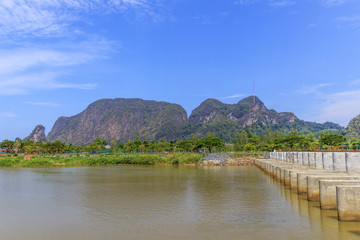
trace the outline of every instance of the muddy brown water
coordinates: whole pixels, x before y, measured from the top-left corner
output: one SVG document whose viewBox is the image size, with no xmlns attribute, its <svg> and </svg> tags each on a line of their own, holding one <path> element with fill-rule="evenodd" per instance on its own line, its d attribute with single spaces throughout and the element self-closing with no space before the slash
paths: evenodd
<svg viewBox="0 0 360 240">
<path fill-rule="evenodd" d="M 89 240 L 122 239 L 144 239 L 148 240 L 177 239 L 302 239 L 360 239 L 360 223 L 351 223 L 337 222 L 336 211 L 320 211 L 318 203 L 312 203 L 283 187 L 255 167 L 167 167 L 119 166 L 109 167 L 5 169 L 0 169 L 0 239 L 19 240 L 60 240 L 85 239 Z"/>
</svg>

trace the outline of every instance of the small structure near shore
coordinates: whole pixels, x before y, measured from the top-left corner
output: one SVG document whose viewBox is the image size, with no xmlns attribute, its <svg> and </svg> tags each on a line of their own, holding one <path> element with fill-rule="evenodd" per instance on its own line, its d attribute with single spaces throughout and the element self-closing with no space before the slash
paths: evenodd
<svg viewBox="0 0 360 240">
<path fill-rule="evenodd" d="M 204 159 L 201 165 L 206 166 L 254 166 L 255 164 L 255 160 L 254 158 L 246 157 L 239 157 L 233 158 L 231 157 L 227 154 L 208 154 Z"/>
</svg>

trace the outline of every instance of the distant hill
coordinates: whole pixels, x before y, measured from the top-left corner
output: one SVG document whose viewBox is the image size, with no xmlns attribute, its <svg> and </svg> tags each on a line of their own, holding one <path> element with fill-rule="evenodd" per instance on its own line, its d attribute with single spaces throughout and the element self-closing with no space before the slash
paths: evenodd
<svg viewBox="0 0 360 240">
<path fill-rule="evenodd" d="M 349 123 L 346 130 L 347 134 L 347 137 L 351 139 L 351 138 L 355 138 L 360 139 L 360 115 L 359 115 L 355 117 L 349 122 Z"/>
<path fill-rule="evenodd" d="M 215 99 L 208 99 L 195 108 L 187 120 L 187 112 L 179 105 L 175 104 L 137 99 L 125 99 L 121 98 L 113 99 L 105 99 L 99 100 L 89 105 L 83 112 L 71 117 L 60 117 L 55 123 L 47 138 L 50 142 L 58 140 L 69 143 L 70 142 L 76 145 L 92 143 L 96 138 L 109 141 L 115 140 L 124 142 L 138 138 L 143 139 L 154 139 L 158 140 L 162 138 L 166 140 L 177 139 L 187 139 L 193 134 L 199 137 L 204 137 L 210 132 L 214 132 L 220 137 L 229 142 L 233 133 L 249 128 L 258 133 L 264 133 L 269 127 L 273 130 L 278 130 L 286 133 L 293 128 L 304 134 L 311 132 L 316 132 L 328 129 L 333 129 L 340 130 L 343 128 L 337 124 L 329 123 L 319 124 L 321 123 L 308 122 L 298 119 L 293 113 L 287 112 L 279 113 L 272 109 L 267 109 L 264 104 L 259 98 L 255 97 L 255 105 L 253 97 L 248 97 L 235 104 L 225 104 Z"/>
<path fill-rule="evenodd" d="M 25 140 L 22 141 L 31 141 L 38 142 L 36 141 L 46 142 L 47 140 L 45 133 L 45 127 L 42 125 L 37 125 L 29 136 L 23 139 Z M 18 141 L 21 141 L 21 139 L 19 138 L 15 139 Z"/>
<path fill-rule="evenodd" d="M 138 99 L 128 99 L 119 98 L 115 99 L 105 99 L 99 100 L 89 105 L 83 112 L 71 117 L 60 117 L 55 123 L 48 136 L 48 141 L 54 141 L 58 140 L 69 143 L 70 142 L 76 145 L 92 143 L 96 138 L 109 141 L 113 140 L 122 141 L 139 138 L 144 139 L 158 139 L 163 138 L 167 140 L 175 139 L 180 135 L 187 120 L 187 113 L 180 105 L 163 102 L 149 101 Z"/>
<path fill-rule="evenodd" d="M 203 136 L 210 132 L 215 132 L 217 135 L 226 140 L 230 140 L 233 133 L 248 128 L 259 133 L 265 133 L 268 128 L 287 133 L 293 128 L 303 134 L 306 134 L 310 132 L 316 132 L 328 129 L 334 129 L 339 130 L 343 129 L 340 125 L 328 122 L 323 124 L 312 122 L 303 121 L 298 118 L 291 112 L 283 112 L 279 113 L 272 109 L 267 109 L 263 102 L 257 97 L 248 97 L 235 104 L 225 104 L 215 99 L 209 99 L 200 104 L 200 106 L 193 110 L 189 118 L 184 135 L 194 134 L 199 136 Z"/>
</svg>

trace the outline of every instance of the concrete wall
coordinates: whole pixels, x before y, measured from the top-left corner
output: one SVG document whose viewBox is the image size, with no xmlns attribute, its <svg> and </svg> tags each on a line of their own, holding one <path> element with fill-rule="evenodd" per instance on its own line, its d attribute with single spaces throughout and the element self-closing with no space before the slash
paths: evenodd
<svg viewBox="0 0 360 240">
<path fill-rule="evenodd" d="M 315 167 L 318 169 L 323 169 L 323 153 L 321 152 L 315 152 Z"/>
<path fill-rule="evenodd" d="M 345 172 L 351 174 L 360 174 L 360 152 L 299 152 L 270 152 L 270 159 L 277 159 L 282 161 L 286 163 L 292 163 L 304 166 L 308 166 L 311 168 L 322 169 L 322 170 L 338 172 Z"/>
<path fill-rule="evenodd" d="M 302 155 L 302 165 L 307 166 L 309 166 L 309 153 L 307 152 L 303 152 Z"/>
<path fill-rule="evenodd" d="M 334 152 L 333 155 L 333 170 L 337 172 L 346 172 L 346 158 L 345 160 L 346 154 L 343 152 Z"/>
<path fill-rule="evenodd" d="M 346 153 L 345 159 L 346 165 L 346 172 L 348 173 L 352 173 L 359 174 L 360 172 L 360 153 L 358 152 L 354 152 L 352 153 Z"/>
<path fill-rule="evenodd" d="M 294 164 L 299 164 L 298 152 L 294 152 L 293 156 L 294 160 Z"/>
<path fill-rule="evenodd" d="M 312 168 L 316 168 L 315 155 L 315 153 L 313 152 L 309 152 L 308 156 L 309 162 L 309 167 Z"/>
<path fill-rule="evenodd" d="M 331 152 L 323 152 L 323 169 L 329 171 L 330 171 L 334 170 L 333 153 Z"/>
</svg>

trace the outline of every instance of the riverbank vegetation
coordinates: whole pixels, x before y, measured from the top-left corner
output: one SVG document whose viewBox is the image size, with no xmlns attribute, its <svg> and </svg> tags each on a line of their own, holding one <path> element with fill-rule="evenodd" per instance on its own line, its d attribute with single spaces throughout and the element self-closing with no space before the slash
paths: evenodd
<svg viewBox="0 0 360 240">
<path fill-rule="evenodd" d="M 6 156 L 0 156 L 0 167 L 59 167 L 82 166 L 95 166 L 118 165 L 130 164 L 143 165 L 193 165 L 197 164 L 201 161 L 202 155 L 197 153 L 191 154 L 125 154 L 121 155 L 107 154 L 92 154 L 94 155 L 87 154 L 83 155 L 77 154 L 70 154 L 39 156 L 41 155 L 27 156 L 18 156 L 14 157 Z"/>
<path fill-rule="evenodd" d="M 158 165 L 165 164 L 169 165 L 200 164 L 204 158 L 208 153 L 223 153 L 231 155 L 233 159 L 238 159 L 244 157 L 253 157 L 258 156 L 258 152 L 262 153 L 277 150 L 342 150 L 360 150 L 360 144 L 353 142 L 349 142 L 343 135 L 326 132 L 322 132 L 317 138 L 314 134 L 300 135 L 297 131 L 291 130 L 288 135 L 277 131 L 268 130 L 267 134 L 255 135 L 249 129 L 238 133 L 234 133 L 230 143 L 226 143 L 221 139 L 210 133 L 204 138 L 198 138 L 193 135 L 191 139 L 166 141 L 163 139 L 157 140 L 142 140 L 138 139 L 124 143 L 119 143 L 115 141 L 107 142 L 98 138 L 92 143 L 86 146 L 76 146 L 57 141 L 55 142 L 35 142 L 29 141 L 17 142 L 5 140 L 0 143 L 0 167 L 39 167 L 62 166 L 91 166 L 110 165 L 129 164 Z"/>
<path fill-rule="evenodd" d="M 303 136 L 294 130 L 290 131 L 287 135 L 281 132 L 268 129 L 267 134 L 254 135 L 251 130 L 248 129 L 241 132 L 234 133 L 230 142 L 226 142 L 210 132 L 207 137 L 199 138 L 192 134 L 191 139 L 165 141 L 164 139 L 156 140 L 145 140 L 137 139 L 123 143 L 115 141 L 108 142 L 104 140 L 97 139 L 91 144 L 84 146 L 75 146 L 70 143 L 67 144 L 59 141 L 51 142 L 36 142 L 28 141 L 18 142 L 5 140 L 0 143 L 1 152 L 15 155 L 32 153 L 44 155 L 58 153 L 80 153 L 84 152 L 95 153 L 104 153 L 104 152 L 117 154 L 124 153 L 187 153 L 200 152 L 204 153 L 217 152 L 239 152 L 243 151 L 247 152 L 262 151 L 285 150 L 314 150 L 342 148 L 343 149 L 359 149 L 359 139 L 347 139 L 342 135 L 322 131 L 318 137 L 311 133 Z"/>
</svg>

